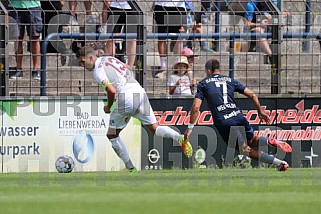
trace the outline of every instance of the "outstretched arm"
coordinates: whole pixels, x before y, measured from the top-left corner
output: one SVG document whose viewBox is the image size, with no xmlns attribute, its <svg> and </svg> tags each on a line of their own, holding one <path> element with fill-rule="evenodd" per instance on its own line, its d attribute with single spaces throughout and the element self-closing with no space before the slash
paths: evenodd
<svg viewBox="0 0 321 214">
<path fill-rule="evenodd" d="M 199 115 L 199 110 L 202 103 L 202 100 L 197 98 L 195 98 L 193 104 L 191 108 L 190 117 L 190 123 L 184 134 L 185 138 L 184 137 L 185 141 L 187 141 L 189 137 L 192 132 L 193 127 L 196 122 Z"/>
<path fill-rule="evenodd" d="M 249 98 L 250 98 L 254 105 L 258 113 L 259 118 L 260 116 L 261 122 L 262 120 L 264 121 L 268 124 L 270 124 L 270 120 L 267 114 L 263 111 L 262 110 L 260 103 L 258 98 L 254 92 L 248 88 L 244 88 L 246 89 L 244 90 L 243 94 Z"/>
</svg>

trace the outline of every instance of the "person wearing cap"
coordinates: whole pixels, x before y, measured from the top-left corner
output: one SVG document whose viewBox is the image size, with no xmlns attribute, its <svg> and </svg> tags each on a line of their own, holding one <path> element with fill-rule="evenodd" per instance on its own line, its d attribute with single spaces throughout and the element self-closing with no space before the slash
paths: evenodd
<svg viewBox="0 0 321 214">
<path fill-rule="evenodd" d="M 189 68 L 187 74 L 193 86 L 197 83 L 196 82 L 193 78 L 193 72 L 194 58 L 195 56 L 193 51 L 189 48 L 183 48 L 182 53 L 181 51 L 181 55 L 186 57 L 189 65 Z"/>
<path fill-rule="evenodd" d="M 168 80 L 169 90 L 169 94 L 172 95 L 192 95 L 192 91 L 193 87 L 190 80 L 189 76 L 187 74 L 190 67 L 186 56 L 180 56 L 176 62 L 173 67 L 174 71 L 172 75 L 170 76 Z"/>
</svg>

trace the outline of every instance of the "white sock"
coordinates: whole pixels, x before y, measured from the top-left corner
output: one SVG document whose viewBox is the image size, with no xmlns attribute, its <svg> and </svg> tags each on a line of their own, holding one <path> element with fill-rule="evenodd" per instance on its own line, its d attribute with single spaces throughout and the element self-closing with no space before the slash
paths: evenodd
<svg viewBox="0 0 321 214">
<path fill-rule="evenodd" d="M 170 138 L 176 141 L 179 141 L 180 133 L 177 132 L 170 128 L 171 127 L 165 126 L 158 126 L 156 129 L 156 133 L 155 131 L 156 136 L 164 137 L 166 138 Z"/>
<path fill-rule="evenodd" d="M 277 166 L 279 166 L 283 161 L 277 158 L 274 158 L 273 163 L 274 164 Z"/>
<path fill-rule="evenodd" d="M 160 57 L 161 69 L 164 70 L 168 70 L 166 69 L 167 67 L 167 57 Z"/>
<path fill-rule="evenodd" d="M 126 168 L 130 169 L 134 168 L 134 167 L 130 159 L 125 145 L 120 138 L 121 137 L 117 137 L 117 138 L 110 139 L 110 141 L 112 145 L 112 147 L 117 155 L 121 158 L 124 163 L 126 167 Z"/>
</svg>

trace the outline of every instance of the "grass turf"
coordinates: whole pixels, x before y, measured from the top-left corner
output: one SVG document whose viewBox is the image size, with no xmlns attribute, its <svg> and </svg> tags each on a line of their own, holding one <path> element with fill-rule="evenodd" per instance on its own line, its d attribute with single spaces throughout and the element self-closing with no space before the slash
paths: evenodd
<svg viewBox="0 0 321 214">
<path fill-rule="evenodd" d="M 295 213 L 319 213 L 321 209 L 321 169 L 291 169 L 285 172 L 278 172 L 273 169 L 233 169 L 187 170 L 144 171 L 134 174 L 125 172 L 83 173 L 60 174 L 55 173 L 2 174 L 0 178 L 0 209 L 2 214 L 15 213 L 47 213 L 69 213 L 140 213 L 232 213 Z"/>
</svg>

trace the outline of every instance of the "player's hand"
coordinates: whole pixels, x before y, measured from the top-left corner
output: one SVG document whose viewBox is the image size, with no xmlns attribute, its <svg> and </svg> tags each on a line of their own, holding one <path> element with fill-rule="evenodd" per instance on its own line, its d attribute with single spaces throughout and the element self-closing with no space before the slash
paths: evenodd
<svg viewBox="0 0 321 214">
<path fill-rule="evenodd" d="M 264 112 L 260 112 L 262 113 L 258 113 L 258 115 L 260 119 L 261 123 L 263 121 L 267 123 L 268 124 L 270 124 L 270 119 L 266 113 Z"/>
<path fill-rule="evenodd" d="M 182 80 L 180 79 L 176 82 L 176 86 L 179 86 L 182 82 Z"/>
<path fill-rule="evenodd" d="M 192 129 L 186 129 L 185 133 L 184 134 L 184 142 L 185 142 L 189 141 L 189 136 L 191 135 L 192 131 Z"/>
<path fill-rule="evenodd" d="M 111 109 L 107 106 L 104 106 L 104 112 L 107 114 L 111 113 Z"/>
</svg>

